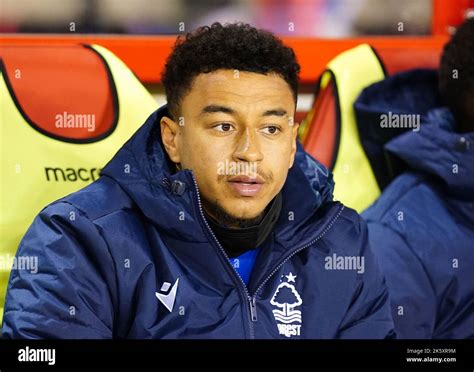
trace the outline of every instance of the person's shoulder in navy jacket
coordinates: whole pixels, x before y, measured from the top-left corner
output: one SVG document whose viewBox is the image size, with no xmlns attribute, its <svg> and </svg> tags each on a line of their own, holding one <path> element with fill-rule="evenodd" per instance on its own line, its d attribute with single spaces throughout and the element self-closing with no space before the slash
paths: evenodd
<svg viewBox="0 0 474 372">
<path fill-rule="evenodd" d="M 381 196 L 363 215 L 368 223 L 370 241 L 386 277 L 391 299 L 392 312 L 398 337 L 405 338 L 474 338 L 474 110 L 474 55 L 472 51 L 474 36 L 474 20 L 470 20 L 461 26 L 444 51 L 439 72 L 420 70 L 396 75 L 365 90 L 355 105 L 356 110 L 373 113 L 391 111 L 392 115 L 412 115 L 421 117 L 421 125 L 410 130 L 387 143 L 384 149 L 405 163 L 409 170 L 396 178 L 386 189 Z M 440 91 L 449 107 L 432 107 L 423 114 L 421 107 L 436 101 L 438 74 Z"/>
</svg>

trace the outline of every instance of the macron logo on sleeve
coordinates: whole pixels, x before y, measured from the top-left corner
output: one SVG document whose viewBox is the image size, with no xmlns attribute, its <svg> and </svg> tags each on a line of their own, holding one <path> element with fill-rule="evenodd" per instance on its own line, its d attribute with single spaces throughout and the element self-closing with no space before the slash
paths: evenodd
<svg viewBox="0 0 474 372">
<path fill-rule="evenodd" d="M 177 278 L 170 291 L 169 288 L 171 287 L 171 283 L 167 282 L 164 282 L 160 290 L 160 292 L 155 292 L 156 296 L 161 303 L 170 311 L 168 312 L 172 312 L 174 305 L 176 297 L 177 290 L 178 288 L 179 278 Z"/>
</svg>

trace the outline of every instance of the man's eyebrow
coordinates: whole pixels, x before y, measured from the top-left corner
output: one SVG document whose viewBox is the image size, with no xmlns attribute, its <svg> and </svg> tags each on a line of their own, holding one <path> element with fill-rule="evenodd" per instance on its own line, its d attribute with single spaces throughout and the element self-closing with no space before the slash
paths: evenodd
<svg viewBox="0 0 474 372">
<path fill-rule="evenodd" d="M 236 112 L 231 108 L 226 106 L 218 105 L 208 105 L 202 109 L 200 115 L 205 114 L 223 112 L 221 113 L 233 114 Z"/>
<path fill-rule="evenodd" d="M 262 115 L 263 116 L 281 116 L 279 117 L 285 116 L 288 114 L 286 110 L 279 108 L 278 109 L 274 109 L 265 111 Z"/>
</svg>

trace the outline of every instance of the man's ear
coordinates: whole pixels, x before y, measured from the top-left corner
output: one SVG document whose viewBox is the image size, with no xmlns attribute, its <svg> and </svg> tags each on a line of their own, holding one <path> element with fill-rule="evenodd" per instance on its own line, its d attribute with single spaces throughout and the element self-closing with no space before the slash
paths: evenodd
<svg viewBox="0 0 474 372">
<path fill-rule="evenodd" d="M 179 125 L 169 117 L 163 116 L 160 121 L 160 125 L 162 141 L 167 153 L 171 160 L 175 163 L 181 163 L 180 154 L 180 131 L 181 129 Z"/>
<path fill-rule="evenodd" d="M 291 151 L 290 160 L 289 169 L 293 166 L 296 152 L 297 148 L 297 140 L 299 127 L 299 123 L 294 123 L 292 129 L 292 147 Z"/>
</svg>

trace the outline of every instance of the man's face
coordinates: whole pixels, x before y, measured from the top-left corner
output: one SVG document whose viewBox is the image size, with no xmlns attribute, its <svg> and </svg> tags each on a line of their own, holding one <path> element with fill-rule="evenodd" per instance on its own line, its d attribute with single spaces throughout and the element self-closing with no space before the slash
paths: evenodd
<svg viewBox="0 0 474 372">
<path fill-rule="evenodd" d="M 293 95 L 289 85 L 279 76 L 229 70 L 219 70 L 214 72 L 198 75 L 194 80 L 191 88 L 183 99 L 180 107 L 181 115 L 176 122 L 166 117 L 162 119 L 161 126 L 163 142 L 172 162 L 181 163 L 182 168 L 191 169 L 195 175 L 202 198 L 219 207 L 223 212 L 236 219 L 256 219 L 262 214 L 265 208 L 283 187 L 289 169 L 293 164 L 296 148 L 297 124 L 293 122 L 295 107 Z M 205 210 L 212 215 L 211 211 Z"/>
</svg>

